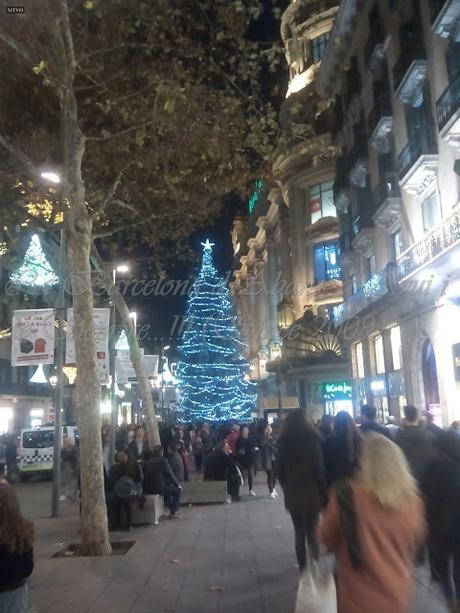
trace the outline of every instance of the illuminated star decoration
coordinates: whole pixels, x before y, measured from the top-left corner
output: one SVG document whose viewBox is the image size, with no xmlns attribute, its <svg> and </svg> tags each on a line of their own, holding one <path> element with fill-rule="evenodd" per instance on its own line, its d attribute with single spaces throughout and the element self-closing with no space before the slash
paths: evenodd
<svg viewBox="0 0 460 613">
<path fill-rule="evenodd" d="M 216 422 L 235 420 L 241 422 L 250 421 L 255 405 L 256 386 L 248 380 L 249 364 L 244 355 L 245 347 L 240 337 L 228 289 L 222 277 L 218 274 L 212 259 L 212 244 L 208 239 L 203 245 L 203 256 L 201 269 L 196 279 L 188 301 L 184 332 L 178 349 L 180 356 L 176 372 L 180 397 L 179 410 L 179 420 L 185 424 L 201 420 Z"/>
<path fill-rule="evenodd" d="M 17 271 L 11 275 L 10 280 L 18 286 L 35 287 L 55 286 L 59 281 L 44 253 L 38 235 L 34 234 L 31 239 L 29 246 L 25 254 L 23 262 Z"/>
<path fill-rule="evenodd" d="M 215 243 L 211 243 L 208 238 L 205 243 L 202 242 L 201 244 L 203 247 L 204 248 L 203 251 L 208 250 L 210 250 L 211 252 L 213 245 L 214 247 Z"/>
</svg>

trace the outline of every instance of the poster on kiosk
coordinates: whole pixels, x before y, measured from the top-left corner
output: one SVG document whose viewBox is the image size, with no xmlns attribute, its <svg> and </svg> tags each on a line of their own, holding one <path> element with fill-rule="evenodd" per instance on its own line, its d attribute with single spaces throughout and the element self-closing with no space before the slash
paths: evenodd
<svg viewBox="0 0 460 613">
<path fill-rule="evenodd" d="M 29 309 L 27 310 L 16 310 L 13 312 L 12 333 L 12 366 L 24 366 L 46 364 L 54 364 L 55 320 L 53 309 Z"/>
<path fill-rule="evenodd" d="M 93 331 L 95 342 L 100 374 L 100 384 L 108 384 L 109 380 L 109 348 L 108 344 L 110 311 L 108 308 L 93 308 Z M 69 308 L 67 312 L 67 324 L 66 347 L 65 364 L 73 364 L 76 362 L 74 337 L 74 322 L 73 309 Z"/>
</svg>

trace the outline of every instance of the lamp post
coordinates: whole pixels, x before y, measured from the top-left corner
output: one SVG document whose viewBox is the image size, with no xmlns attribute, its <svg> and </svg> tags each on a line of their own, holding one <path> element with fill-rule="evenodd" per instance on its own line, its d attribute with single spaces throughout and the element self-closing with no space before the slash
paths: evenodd
<svg viewBox="0 0 460 613">
<path fill-rule="evenodd" d="M 52 517 L 59 517 L 60 507 L 60 471 L 61 433 L 61 427 L 63 406 L 64 388 L 64 375 L 63 371 L 64 363 L 64 335 L 65 291 L 66 258 L 65 257 L 65 236 L 64 223 L 62 221 L 59 238 L 59 286 L 57 300 L 55 306 L 58 322 L 58 327 L 55 344 L 56 369 L 55 402 L 54 441 L 53 472 L 52 503 Z M 41 171 L 41 177 L 47 182 L 58 184 L 62 182 L 59 174 L 50 170 Z"/>
<path fill-rule="evenodd" d="M 110 449 L 110 461 L 112 462 L 114 458 L 116 449 L 116 429 L 118 425 L 118 398 L 116 386 L 116 350 L 115 346 L 116 340 L 116 310 L 113 301 L 111 304 L 111 320 L 113 333 L 111 335 L 109 363 L 110 361 L 111 389 L 111 426 Z M 129 272 L 129 267 L 125 264 L 120 264 L 113 268 L 112 273 L 113 284 L 116 285 L 116 279 L 117 273 L 125 273 Z"/>
<path fill-rule="evenodd" d="M 170 349 L 169 345 L 164 346 L 162 344 L 160 350 L 161 373 L 161 418 L 163 422 L 164 414 L 164 360 L 167 359 L 164 355 L 164 352 Z"/>
</svg>

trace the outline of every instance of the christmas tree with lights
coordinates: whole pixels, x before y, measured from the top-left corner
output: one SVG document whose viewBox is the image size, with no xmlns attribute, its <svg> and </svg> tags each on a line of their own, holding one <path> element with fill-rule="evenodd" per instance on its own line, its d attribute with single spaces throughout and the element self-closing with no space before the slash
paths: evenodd
<svg viewBox="0 0 460 613">
<path fill-rule="evenodd" d="M 179 409 L 180 421 L 186 423 L 201 421 L 217 422 L 232 421 L 244 422 L 250 420 L 255 401 L 255 386 L 249 380 L 249 363 L 243 355 L 244 346 L 236 326 L 236 319 L 229 297 L 229 291 L 222 277 L 218 273 L 212 261 L 212 244 L 207 240 L 203 245 L 203 256 L 201 269 L 190 294 L 186 316 L 185 329 L 179 348 L 180 356 L 176 374 L 178 382 L 180 400 Z"/>
<path fill-rule="evenodd" d="M 38 235 L 34 234 L 31 239 L 29 246 L 25 254 L 23 262 L 16 272 L 11 275 L 10 280 L 18 286 L 33 287 L 44 287 L 56 285 L 59 281 L 59 279 L 53 270 L 43 251 Z"/>
</svg>

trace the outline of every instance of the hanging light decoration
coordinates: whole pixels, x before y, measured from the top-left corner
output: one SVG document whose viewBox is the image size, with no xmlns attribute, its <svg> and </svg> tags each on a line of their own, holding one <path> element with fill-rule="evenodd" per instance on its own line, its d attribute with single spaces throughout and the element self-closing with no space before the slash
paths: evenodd
<svg viewBox="0 0 460 613">
<path fill-rule="evenodd" d="M 44 384 L 48 384 L 48 380 L 44 372 L 43 365 L 44 364 L 39 364 L 41 365 L 38 365 L 36 370 L 32 376 L 29 380 L 30 383 Z"/>
<path fill-rule="evenodd" d="M 11 275 L 10 280 L 18 286 L 33 287 L 43 287 L 56 285 L 59 281 L 44 253 L 38 235 L 34 234 L 31 239 L 29 246 L 25 254 L 23 262 L 17 271 Z"/>
</svg>

